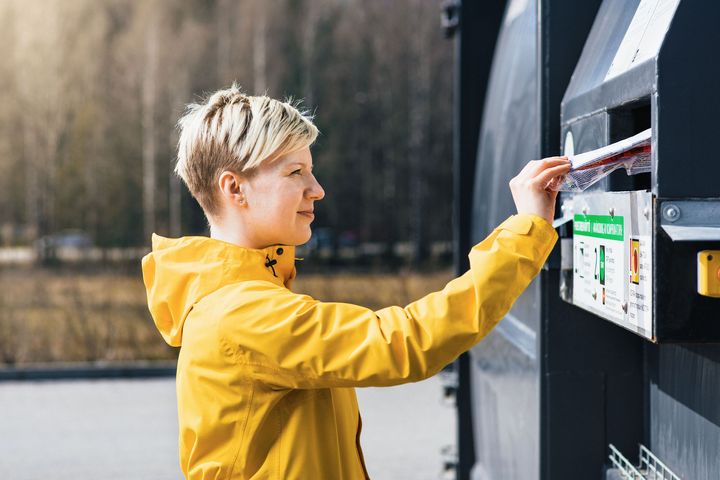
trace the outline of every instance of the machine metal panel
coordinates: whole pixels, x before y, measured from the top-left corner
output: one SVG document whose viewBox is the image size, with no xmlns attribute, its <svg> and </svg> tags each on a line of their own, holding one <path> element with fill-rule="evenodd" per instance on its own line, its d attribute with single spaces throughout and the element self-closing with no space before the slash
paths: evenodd
<svg viewBox="0 0 720 480">
<path fill-rule="evenodd" d="M 538 447 L 539 431 L 539 381 L 536 332 L 539 328 L 539 288 L 536 281 L 516 303 L 506 319 L 477 346 L 471 350 L 471 385 L 473 400 L 474 438 L 476 462 L 471 475 L 472 479 L 526 479 L 538 477 L 539 461 Z M 540 132 L 537 100 L 538 94 L 537 61 L 537 0 L 510 0 L 507 5 L 496 47 L 480 133 L 476 169 L 471 240 L 477 243 L 516 210 L 507 183 L 527 161 L 539 156 Z"/>
<path fill-rule="evenodd" d="M 561 35 L 545 34 L 548 24 L 564 34 L 571 29 L 561 28 L 569 9 L 585 3 L 583 2 L 511 1 L 503 24 L 486 105 L 475 180 L 472 239 L 477 242 L 513 210 L 506 182 L 527 160 L 558 153 L 548 138 L 581 154 L 652 127 L 653 172 L 632 177 L 619 170 L 581 195 L 560 199 L 573 201 L 565 215 L 623 216 L 623 265 L 628 281 L 622 294 L 628 310 L 610 322 L 598 317 L 604 311 L 572 305 L 575 234 L 572 223 L 560 226 L 561 242 L 569 252 L 555 252 L 546 269 L 492 334 L 471 352 L 477 462 L 473 478 L 538 478 L 542 479 L 601 478 L 610 443 L 628 458 L 634 458 L 641 442 L 681 478 L 716 479 L 720 470 L 720 369 L 720 346 L 708 343 L 720 341 L 719 300 L 696 294 L 697 250 L 717 249 L 716 226 L 684 217 L 682 223 L 662 217 L 672 203 L 683 211 L 703 200 L 702 209 L 716 211 L 720 163 L 713 161 L 720 105 L 717 84 L 720 68 L 711 47 L 719 42 L 720 3 L 667 0 L 603 0 L 562 103 L 560 122 L 551 125 L 557 99 L 549 85 L 562 77 L 549 59 L 563 57 L 552 42 L 571 43 Z M 647 328 L 647 315 L 630 321 L 633 293 L 631 254 L 634 238 L 652 275 L 653 290 L 637 290 L 656 317 L 653 328 Z M 534 24 L 519 32 L 520 21 L 534 17 Z M 687 347 L 661 342 L 705 342 Z"/>
<path fill-rule="evenodd" d="M 586 282 L 580 268 L 571 280 L 564 271 L 561 297 L 656 342 L 699 342 L 720 341 L 720 325 L 705 320 L 717 307 L 717 301 L 698 296 L 695 287 L 697 250 L 716 248 L 720 230 L 710 214 L 686 226 L 687 216 L 678 220 L 663 218 L 664 210 L 687 202 L 694 197 L 706 200 L 706 206 L 720 194 L 717 185 L 718 164 L 707 160 L 707 153 L 698 151 L 698 145 L 706 145 L 706 152 L 713 150 L 710 129 L 718 114 L 708 112 L 718 101 L 717 89 L 706 88 L 706 75 L 692 75 L 688 72 L 718 71 L 717 64 L 698 52 L 702 43 L 718 37 L 717 28 L 700 27 L 710 22 L 705 17 L 718 16 L 718 5 L 705 9 L 694 3 L 675 0 L 641 0 L 637 2 L 606 0 L 601 7 L 563 100 L 561 140 L 566 154 L 581 153 L 633 135 L 652 127 L 652 172 L 633 176 L 617 171 L 582 193 L 561 196 L 562 201 L 577 204 L 586 198 L 592 202 L 598 192 L 653 192 L 633 214 L 652 229 L 648 232 L 629 232 L 630 238 L 624 238 L 626 253 L 635 246 L 652 273 L 649 282 L 623 283 L 618 302 L 612 297 L 608 305 L 624 309 L 593 305 L 602 298 L 603 286 L 575 288 L 575 281 Z M 580 233 L 576 226 L 564 236 L 572 239 L 577 247 L 581 243 L 572 235 Z M 633 257 L 626 255 L 623 268 L 628 271 Z M 686 195 L 668 198 L 663 192 Z M 632 313 L 634 304 L 640 305 L 642 311 Z M 580 259 L 576 254 L 564 258 Z M 570 218 L 567 209 L 562 217 Z M 651 295 L 653 301 L 642 301 Z"/>
<path fill-rule="evenodd" d="M 537 0 L 513 0 L 508 3 L 496 47 L 480 133 L 472 217 L 472 241 L 480 241 L 508 216 L 514 212 L 514 204 L 507 183 L 527 161 L 539 156 L 539 122 L 537 104 L 538 93 L 536 48 L 537 42 Z"/>
<path fill-rule="evenodd" d="M 572 372 L 567 376 L 550 368 L 552 360 L 569 352 L 565 344 L 557 349 L 542 341 L 548 330 L 548 317 L 562 301 L 558 299 L 546 302 L 549 284 L 556 289 L 559 271 L 544 271 L 517 301 L 507 316 L 485 340 L 471 351 L 471 369 L 476 463 L 471 475 L 472 479 L 551 479 L 570 478 L 586 468 L 575 461 L 563 464 L 559 460 L 569 454 L 578 459 L 600 458 L 604 452 L 601 441 L 590 450 L 567 437 L 564 425 L 568 410 L 550 408 L 546 398 L 567 398 L 568 390 L 578 385 L 589 385 L 593 392 L 602 392 L 616 383 L 614 377 L 600 372 L 590 380 L 577 382 Z M 559 153 L 557 144 L 560 101 L 600 1 L 583 2 L 548 0 L 513 0 L 508 2 L 497 43 L 479 139 L 472 218 L 472 242 L 480 241 L 508 216 L 516 212 L 508 184 L 509 180 L 530 160 Z M 573 426 L 580 429 L 591 424 L 593 436 L 602 430 L 596 418 L 581 418 Z M 599 117 L 590 121 L 603 137 L 607 136 L 605 120 Z M 600 397 L 593 405 L 604 406 L 605 400 Z M 557 476 L 561 472 L 567 472 L 567 476 Z"/>
<path fill-rule="evenodd" d="M 681 346 L 646 344 L 648 386 L 646 394 L 648 399 L 648 447 L 682 479 L 715 480 L 720 476 L 720 384 L 720 348 L 716 345 Z"/>
<path fill-rule="evenodd" d="M 497 479 L 530 479 L 538 477 L 539 461 L 539 384 L 535 332 L 536 326 L 530 328 L 518 320 L 521 314 L 511 312 L 510 316 L 501 321 L 513 327 L 494 330 L 479 344 L 471 350 L 472 366 L 472 387 L 474 403 L 474 433 L 477 461 L 470 477 L 475 480 Z M 536 280 L 516 305 L 516 310 L 537 309 L 536 299 L 539 293 L 539 285 Z"/>
<path fill-rule="evenodd" d="M 444 3 L 443 8 L 449 28 L 445 33 L 454 36 L 455 46 L 454 90 L 453 175 L 454 265 L 456 274 L 461 275 L 470 267 L 467 254 L 471 246 L 471 215 L 473 200 L 478 138 L 491 66 L 497 38 L 505 8 L 505 1 L 486 3 L 456 0 Z M 471 354 L 463 353 L 453 365 L 457 378 L 456 403 L 458 420 L 456 473 L 458 480 L 467 480 L 475 461 L 475 449 L 473 440 L 472 399 L 470 372 Z"/>
<path fill-rule="evenodd" d="M 654 190 L 658 197 L 671 198 L 705 198 L 720 197 L 717 179 L 720 175 L 720 162 L 716 161 L 718 114 L 720 110 L 720 97 L 718 86 L 720 75 L 720 63 L 717 58 L 717 46 L 720 42 L 720 2 L 703 2 L 683 0 L 677 8 L 657 59 L 657 95 L 658 109 L 656 123 L 653 128 L 657 135 L 656 143 L 657 159 Z"/>
<path fill-rule="evenodd" d="M 658 54 L 662 43 L 667 32 L 680 0 L 641 0 L 637 7 L 614 56 L 606 75 L 605 80 L 613 78 L 641 64 L 646 61 L 654 59 Z"/>
<path fill-rule="evenodd" d="M 653 80 L 654 66 L 646 62 L 632 69 L 625 71 L 625 77 L 633 80 L 624 80 L 618 75 L 611 79 L 607 78 L 617 54 L 622 45 L 641 0 L 605 0 L 601 6 L 586 42 L 583 51 L 562 102 L 563 119 L 564 123 L 625 103 L 633 99 L 649 95 L 655 87 Z"/>
<path fill-rule="evenodd" d="M 708 228 L 720 225 L 720 219 L 713 217 L 720 204 L 720 198 L 690 199 L 685 200 L 657 198 L 655 210 L 656 233 L 655 238 L 655 266 L 654 281 L 655 303 L 655 331 L 658 341 L 662 343 L 674 342 L 681 343 L 720 343 L 720 299 L 699 295 L 697 289 L 697 255 L 699 251 L 719 249 L 720 242 L 711 235 L 704 236 Z M 671 234 L 676 233 L 671 229 L 669 233 L 664 227 L 679 224 L 678 228 L 686 229 L 684 239 L 673 240 Z M 673 223 L 664 218 L 672 208 L 679 212 L 680 218 Z"/>
<path fill-rule="evenodd" d="M 601 7 L 563 101 L 563 122 L 569 122 L 586 115 L 620 106 L 643 97 L 648 97 L 657 90 L 656 61 L 665 36 L 680 2 L 676 0 L 606 0 Z"/>
<path fill-rule="evenodd" d="M 580 61 L 576 67 L 569 84 L 563 101 L 574 98 L 593 89 L 601 84 L 611 66 L 616 53 L 631 22 L 640 0 L 606 0 L 601 5 L 592 28 L 587 38 L 580 59 L 594 59 L 595 61 Z"/>
<path fill-rule="evenodd" d="M 697 251 L 718 248 L 719 165 L 708 152 L 714 152 L 720 106 L 717 84 L 720 66 L 708 49 L 720 39 L 717 23 L 720 18 L 720 3 L 668 0 L 644 0 L 632 2 L 604 0 L 562 104 L 562 143 L 567 145 L 566 136 L 571 131 L 576 153 L 600 147 L 648 128 L 653 130 L 653 172 L 643 177 L 624 177 L 624 172 L 597 184 L 590 192 L 561 198 L 573 203 L 570 214 L 582 214 L 583 201 L 590 212 L 610 209 L 595 199 L 640 195 L 650 204 L 648 221 L 645 208 L 630 208 L 637 218 L 649 225 L 652 279 L 652 336 L 627 324 L 626 315 L 614 315 L 584 305 L 581 311 L 569 305 L 568 322 L 582 323 L 589 312 L 624 327 L 613 342 L 596 338 L 618 356 L 623 356 L 629 370 L 642 369 L 642 378 L 634 374 L 624 388 L 642 385 L 643 395 L 606 393 L 607 402 L 618 402 L 630 398 L 642 406 L 643 414 L 618 415 L 630 428 L 643 428 L 642 442 L 681 479 L 720 479 L 720 384 L 716 380 L 720 374 L 720 302 L 697 294 Z M 578 301 L 573 266 L 561 276 L 560 296 L 578 305 Z M 565 250 L 579 244 L 576 227 L 564 227 Z M 607 138 L 597 134 L 601 122 L 591 126 L 588 119 L 604 116 Z M 563 255 L 565 269 L 577 259 L 570 255 Z M 627 332 L 636 332 L 659 343 L 646 342 Z M 643 360 L 636 360 L 639 340 Z M 566 369 L 577 359 L 566 359 Z M 604 422 L 608 429 L 612 423 L 609 416 Z M 582 147 L 578 148 L 578 139 L 585 139 Z M 646 37 L 637 33 L 644 28 Z"/>
</svg>

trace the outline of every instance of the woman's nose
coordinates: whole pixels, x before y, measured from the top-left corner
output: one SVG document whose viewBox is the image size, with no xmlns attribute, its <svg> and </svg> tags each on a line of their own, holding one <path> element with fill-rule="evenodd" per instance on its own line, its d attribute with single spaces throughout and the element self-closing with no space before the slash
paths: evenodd
<svg viewBox="0 0 720 480">
<path fill-rule="evenodd" d="M 324 190 L 315 177 L 313 175 L 312 179 L 312 183 L 306 193 L 307 197 L 316 200 L 320 200 L 324 198 L 325 194 Z"/>
</svg>

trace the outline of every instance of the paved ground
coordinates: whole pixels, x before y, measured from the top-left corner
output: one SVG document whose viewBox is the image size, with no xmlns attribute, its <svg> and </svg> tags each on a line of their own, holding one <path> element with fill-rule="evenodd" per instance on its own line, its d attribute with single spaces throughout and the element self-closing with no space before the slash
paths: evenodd
<svg viewBox="0 0 720 480">
<path fill-rule="evenodd" d="M 177 430 L 174 379 L 23 382 L 0 382 L 0 479 L 17 480 L 51 479 L 136 480 L 165 480 L 182 478 L 177 463 Z M 453 410 L 441 404 L 441 387 L 439 379 L 433 378 L 421 383 L 384 389 L 361 389 L 358 394 L 363 420 L 362 443 L 369 472 L 373 480 L 435 480 L 439 478 L 441 466 L 440 447 L 453 442 L 455 425 Z"/>
<path fill-rule="evenodd" d="M 363 422 L 363 429 L 361 441 L 368 471 L 372 480 L 436 480 L 440 478 L 442 464 L 440 451 L 443 446 L 454 443 L 456 424 L 454 409 L 441 404 L 442 388 L 439 378 L 435 377 L 419 383 L 389 388 L 358 389 L 358 396 Z"/>
</svg>

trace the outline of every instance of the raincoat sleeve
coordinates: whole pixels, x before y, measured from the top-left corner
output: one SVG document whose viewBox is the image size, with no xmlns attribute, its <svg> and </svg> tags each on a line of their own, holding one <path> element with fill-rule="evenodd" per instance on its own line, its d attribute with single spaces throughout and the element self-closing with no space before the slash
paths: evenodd
<svg viewBox="0 0 720 480">
<path fill-rule="evenodd" d="M 504 222 L 469 252 L 470 270 L 447 284 L 443 290 L 432 293 L 404 307 L 394 306 L 375 311 L 351 304 L 322 302 L 265 282 L 245 282 L 232 294 L 238 304 L 220 320 L 220 345 L 232 365 L 255 379 L 277 388 L 308 388 L 386 386 L 417 381 L 431 376 L 482 339 L 502 318 L 540 270 L 556 241 L 558 235 L 547 221 L 534 215 L 514 215 Z"/>
</svg>

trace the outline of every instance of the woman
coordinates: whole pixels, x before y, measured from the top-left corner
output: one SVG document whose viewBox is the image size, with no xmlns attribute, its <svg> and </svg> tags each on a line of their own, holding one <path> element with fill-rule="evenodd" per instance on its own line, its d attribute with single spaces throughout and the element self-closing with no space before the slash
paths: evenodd
<svg viewBox="0 0 720 480">
<path fill-rule="evenodd" d="M 202 104 L 191 105 L 179 123 L 181 131 L 176 171 L 204 210 L 210 226 L 211 237 L 164 238 L 153 235 L 153 251 L 142 260 L 150 313 L 166 342 L 181 347 L 177 369 L 180 464 L 188 479 L 367 479 L 360 443 L 361 422 L 354 387 L 385 386 L 418 381 L 433 375 L 479 341 L 496 325 L 539 271 L 558 238 L 551 224 L 557 192 L 546 191 L 547 183 L 570 170 L 566 159 L 558 157 L 530 163 L 509 183 L 518 211 L 469 252 L 471 269 L 442 289 L 404 307 L 394 306 L 375 311 L 356 305 L 322 302 L 289 290 L 295 274 L 294 247 L 310 240 L 314 206 L 325 194 L 313 174 L 310 147 L 318 133 L 310 118 L 291 105 L 266 97 L 247 97 L 236 86 L 214 93 Z"/>
</svg>

